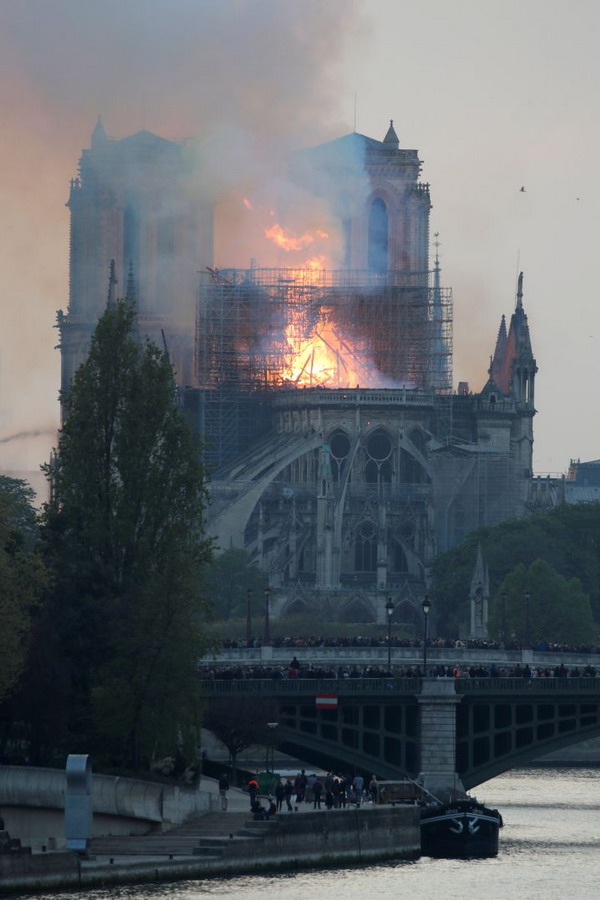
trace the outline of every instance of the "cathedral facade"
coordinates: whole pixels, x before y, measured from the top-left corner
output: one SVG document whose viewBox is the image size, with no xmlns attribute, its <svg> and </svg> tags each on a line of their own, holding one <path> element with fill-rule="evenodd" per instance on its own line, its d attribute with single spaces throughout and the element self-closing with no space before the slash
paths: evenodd
<svg viewBox="0 0 600 900">
<path fill-rule="evenodd" d="M 328 196 L 343 238 L 343 268 L 335 270 L 212 269 L 212 207 L 194 207 L 185 189 L 189 174 L 184 148 L 145 133 L 118 141 L 109 140 L 99 123 L 71 188 L 71 289 L 68 312 L 59 314 L 64 390 L 82 357 L 106 297 L 106 275 L 112 258 L 121 281 L 132 271 L 141 330 L 169 347 L 186 413 L 205 440 L 211 477 L 208 531 L 221 549 L 244 548 L 269 577 L 273 615 L 302 612 L 341 621 L 386 621 L 385 602 L 392 597 L 395 621 L 418 621 L 433 557 L 459 543 L 471 530 L 526 513 L 532 477 L 535 364 L 523 301 L 522 276 L 508 325 L 503 317 L 484 389 L 474 394 L 464 382 L 452 389 L 452 292 L 442 287 L 438 255 L 429 266 L 430 186 L 419 181 L 421 166 L 417 151 L 401 149 L 392 123 L 382 142 L 354 133 L 308 152 L 299 162 L 297 177 Z M 190 285 L 203 270 L 197 295 Z"/>
</svg>

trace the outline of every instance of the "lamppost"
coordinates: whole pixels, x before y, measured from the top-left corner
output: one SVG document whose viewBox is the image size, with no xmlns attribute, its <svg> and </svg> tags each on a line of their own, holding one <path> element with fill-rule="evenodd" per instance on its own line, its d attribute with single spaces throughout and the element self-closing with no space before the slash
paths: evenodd
<svg viewBox="0 0 600 900">
<path fill-rule="evenodd" d="M 526 645 L 529 649 L 531 645 L 530 636 L 530 607 L 531 595 L 529 591 L 524 592 L 525 608 L 526 617 L 525 628 L 525 633 Z"/>
<path fill-rule="evenodd" d="M 387 669 L 389 674 L 391 674 L 391 621 L 394 610 L 394 604 L 391 597 L 389 596 L 386 601 L 385 608 L 387 616 L 388 632 L 387 638 L 388 648 L 388 652 Z"/>
<path fill-rule="evenodd" d="M 425 595 L 422 606 L 424 617 L 424 634 L 423 657 L 423 678 L 427 677 L 427 653 L 428 631 L 428 624 L 431 605 L 428 595 Z"/>
<path fill-rule="evenodd" d="M 246 641 L 247 647 L 251 646 L 252 639 L 251 610 L 252 595 L 253 593 L 252 589 L 248 588 L 247 591 L 247 604 L 246 627 Z"/>
<path fill-rule="evenodd" d="M 502 617 L 501 621 L 502 633 L 501 635 L 503 643 L 506 643 L 506 606 L 507 596 L 506 591 L 503 591 L 501 595 L 501 603 Z"/>
<path fill-rule="evenodd" d="M 270 643 L 270 595 L 270 590 L 267 586 L 264 591 L 265 606 L 264 617 L 264 628 L 263 645 L 269 645 Z"/>
</svg>

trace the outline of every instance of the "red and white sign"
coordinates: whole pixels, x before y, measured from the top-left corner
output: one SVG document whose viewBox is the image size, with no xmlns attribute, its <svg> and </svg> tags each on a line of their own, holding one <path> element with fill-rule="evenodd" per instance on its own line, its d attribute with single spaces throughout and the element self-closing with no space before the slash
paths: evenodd
<svg viewBox="0 0 600 900">
<path fill-rule="evenodd" d="M 338 703 L 338 699 L 337 694 L 331 693 L 318 693 L 316 696 L 316 707 L 319 709 L 337 709 Z"/>
</svg>

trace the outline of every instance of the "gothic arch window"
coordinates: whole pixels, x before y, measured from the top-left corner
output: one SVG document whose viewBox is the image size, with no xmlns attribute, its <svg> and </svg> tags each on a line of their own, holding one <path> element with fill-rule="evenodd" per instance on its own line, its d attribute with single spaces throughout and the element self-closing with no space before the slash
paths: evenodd
<svg viewBox="0 0 600 900">
<path fill-rule="evenodd" d="M 370 520 L 365 520 L 358 526 L 355 537 L 355 571 L 360 572 L 374 572 L 377 568 L 377 534 L 375 524 Z"/>
<path fill-rule="evenodd" d="M 348 436 L 343 430 L 339 429 L 332 433 L 329 439 L 332 477 L 334 482 L 340 482 L 345 469 L 350 451 L 350 441 Z"/>
<path fill-rule="evenodd" d="M 366 443 L 367 461 L 365 467 L 365 481 L 369 484 L 391 483 L 392 477 L 392 458 L 393 448 L 392 441 L 388 433 L 382 429 L 377 429 L 368 436 Z"/>
<path fill-rule="evenodd" d="M 368 230 L 368 270 L 376 272 L 386 272 L 388 268 L 388 214 L 385 202 L 380 198 L 376 198 L 372 201 L 369 213 Z"/>
</svg>

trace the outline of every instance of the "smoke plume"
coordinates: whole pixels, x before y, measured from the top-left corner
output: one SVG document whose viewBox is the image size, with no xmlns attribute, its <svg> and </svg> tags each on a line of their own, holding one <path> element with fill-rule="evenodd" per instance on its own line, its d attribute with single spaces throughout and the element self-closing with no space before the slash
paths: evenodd
<svg viewBox="0 0 600 900">
<path fill-rule="evenodd" d="M 98 113 L 110 136 L 120 137 L 145 129 L 173 140 L 190 139 L 202 162 L 202 189 L 230 192 L 230 217 L 226 224 L 244 215 L 243 197 L 261 198 L 267 174 L 271 185 L 283 178 L 283 161 L 293 149 L 347 132 L 336 111 L 349 88 L 340 82 L 340 63 L 364 25 L 357 0 L 129 0 L 4 0 L 0 9 L 0 100 L 4 112 L 0 141 L 0 161 L 5 177 L 0 188 L 1 218 L 0 263 L 3 276 L 3 323 L 0 392 L 0 431 L 23 439 L 3 441 L 1 468 L 33 467 L 48 457 L 48 432 L 58 421 L 59 356 L 56 351 L 55 310 L 66 307 L 68 263 L 68 213 L 64 206 L 81 149 L 87 146 Z M 223 260 L 226 264 L 247 264 L 248 246 L 231 247 L 237 258 Z"/>
</svg>

